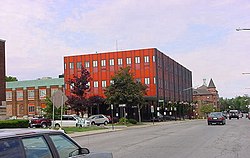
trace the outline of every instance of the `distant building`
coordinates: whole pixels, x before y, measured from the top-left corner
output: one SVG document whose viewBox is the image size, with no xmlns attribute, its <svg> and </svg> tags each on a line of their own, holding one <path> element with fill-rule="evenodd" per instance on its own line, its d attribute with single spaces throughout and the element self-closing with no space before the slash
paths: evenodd
<svg viewBox="0 0 250 158">
<path fill-rule="evenodd" d="M 221 108 L 219 106 L 219 95 L 215 85 L 212 79 L 211 79 L 208 86 L 207 86 L 205 82 L 204 82 L 202 86 L 198 87 L 198 88 L 193 90 L 193 101 L 198 103 L 198 107 L 199 111 L 202 105 L 210 104 L 211 105 L 215 108 L 217 109 Z M 202 115 L 200 111 L 199 114 L 200 115 Z"/>
<path fill-rule="evenodd" d="M 6 110 L 5 105 L 2 104 L 5 103 L 5 97 L 6 99 L 5 92 L 6 85 L 5 82 L 5 41 L 0 39 L 0 117 L 3 116 L 5 116 Z"/>
<path fill-rule="evenodd" d="M 89 96 L 96 95 L 104 96 L 104 89 L 112 83 L 112 76 L 121 68 L 130 67 L 136 81 L 144 84 L 148 86 L 147 96 L 145 98 L 147 105 L 143 110 L 143 117 L 148 120 L 151 116 L 150 108 L 153 104 L 155 111 L 159 110 L 162 114 L 164 113 L 171 114 L 169 101 L 170 103 L 178 102 L 192 102 L 192 72 L 183 66 L 155 48 L 151 48 L 147 49 L 131 50 L 113 52 L 99 53 L 80 55 L 64 57 L 64 74 L 65 82 L 76 75 L 78 75 L 83 65 L 90 73 L 93 79 L 90 83 L 91 91 L 89 92 Z M 65 83 L 66 91 L 66 95 L 70 95 L 70 85 Z M 115 109 L 115 112 L 123 112 L 122 107 L 119 107 L 119 109 Z"/>
<path fill-rule="evenodd" d="M 7 110 L 6 115 L 9 116 L 14 116 L 21 117 L 26 115 L 31 116 L 38 115 L 42 115 L 42 109 L 46 107 L 45 101 L 46 97 L 52 98 L 51 97 L 55 91 L 59 90 L 63 90 L 64 84 L 64 78 L 55 78 L 53 79 L 49 77 L 45 77 L 40 79 L 34 80 L 19 81 L 9 82 L 6 83 L 6 98 Z"/>
</svg>

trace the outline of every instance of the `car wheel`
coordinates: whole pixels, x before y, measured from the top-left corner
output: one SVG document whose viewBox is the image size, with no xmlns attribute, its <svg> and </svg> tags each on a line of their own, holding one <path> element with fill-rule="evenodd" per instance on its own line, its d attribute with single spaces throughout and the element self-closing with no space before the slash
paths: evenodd
<svg viewBox="0 0 250 158">
<path fill-rule="evenodd" d="M 210 121 L 209 123 L 208 121 L 208 125 L 211 125 Z"/>
<path fill-rule="evenodd" d="M 107 125 L 109 123 L 106 121 L 105 120 L 104 125 Z"/>
<path fill-rule="evenodd" d="M 42 123 L 41 126 L 43 128 L 47 128 L 47 124 L 46 123 Z"/>
<path fill-rule="evenodd" d="M 55 128 L 60 128 L 60 125 L 59 124 L 55 124 Z"/>
<path fill-rule="evenodd" d="M 95 125 L 95 122 L 91 122 L 91 125 Z"/>
</svg>

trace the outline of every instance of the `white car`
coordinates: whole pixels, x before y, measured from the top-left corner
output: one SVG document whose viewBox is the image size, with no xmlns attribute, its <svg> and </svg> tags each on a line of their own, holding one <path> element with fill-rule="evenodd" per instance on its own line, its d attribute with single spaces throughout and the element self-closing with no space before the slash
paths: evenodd
<svg viewBox="0 0 250 158">
<path fill-rule="evenodd" d="M 80 124 L 81 122 L 81 127 L 84 127 L 90 125 L 90 122 L 83 118 L 81 118 L 76 115 L 63 115 L 62 117 L 62 121 L 61 119 L 57 120 L 56 119 L 53 123 L 54 127 L 58 127 L 56 128 L 63 127 L 77 127 L 79 122 Z"/>
<path fill-rule="evenodd" d="M 101 124 L 107 125 L 109 123 L 109 119 L 105 116 L 101 114 L 97 114 L 99 115 L 93 115 L 91 116 L 86 120 L 90 121 L 91 125 L 98 125 L 99 126 Z"/>
</svg>

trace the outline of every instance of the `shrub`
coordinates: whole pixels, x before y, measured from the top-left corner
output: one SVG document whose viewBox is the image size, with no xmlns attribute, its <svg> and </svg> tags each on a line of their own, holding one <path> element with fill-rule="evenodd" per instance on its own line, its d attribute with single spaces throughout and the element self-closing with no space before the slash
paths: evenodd
<svg viewBox="0 0 250 158">
<path fill-rule="evenodd" d="M 137 124 L 137 121 L 134 119 L 129 119 L 128 122 L 132 124 Z"/>
<path fill-rule="evenodd" d="M 29 120 L 20 120 L 16 119 L 18 120 L 0 120 L 0 128 L 27 128 L 29 125 Z"/>
<path fill-rule="evenodd" d="M 119 119 L 119 124 L 127 124 L 128 123 L 128 119 L 123 117 Z"/>
</svg>

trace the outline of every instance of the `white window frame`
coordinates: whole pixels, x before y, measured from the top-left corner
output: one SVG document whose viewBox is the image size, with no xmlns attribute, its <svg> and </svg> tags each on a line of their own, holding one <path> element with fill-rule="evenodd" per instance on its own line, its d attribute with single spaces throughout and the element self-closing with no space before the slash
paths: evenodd
<svg viewBox="0 0 250 158">
<path fill-rule="evenodd" d="M 135 63 L 138 64 L 140 63 L 140 57 L 138 56 L 136 57 L 135 58 Z"/>
<path fill-rule="evenodd" d="M 90 62 L 89 61 L 85 61 L 85 68 L 89 68 L 90 66 Z"/>
<path fill-rule="evenodd" d="M 6 101 L 12 101 L 12 91 L 6 91 Z"/>
<path fill-rule="evenodd" d="M 155 62 L 155 56 L 152 56 L 152 61 Z"/>
<path fill-rule="evenodd" d="M 98 88 L 98 81 L 94 81 L 94 88 Z"/>
<path fill-rule="evenodd" d="M 45 99 L 46 97 L 46 89 L 39 89 L 39 98 L 41 99 Z"/>
<path fill-rule="evenodd" d="M 114 66 L 114 59 L 111 59 L 109 60 L 110 66 Z"/>
<path fill-rule="evenodd" d="M 154 84 L 156 84 L 156 77 L 154 77 L 153 80 Z"/>
<path fill-rule="evenodd" d="M 23 100 L 23 90 L 17 90 L 16 93 L 16 97 L 17 101 L 22 100 Z"/>
<path fill-rule="evenodd" d="M 132 64 L 132 60 L 129 56 L 129 58 L 126 58 L 126 61 L 127 65 L 131 65 Z"/>
<path fill-rule="evenodd" d="M 69 68 L 72 69 L 74 69 L 74 63 L 72 62 L 69 63 Z"/>
<path fill-rule="evenodd" d="M 29 90 L 28 91 L 28 100 L 34 100 L 35 98 L 35 90 L 31 89 Z M 33 94 L 33 95 L 32 96 L 32 94 Z"/>
<path fill-rule="evenodd" d="M 104 67 L 106 66 L 106 60 L 101 60 L 101 66 Z"/>
<path fill-rule="evenodd" d="M 93 61 L 93 67 L 97 67 L 98 65 L 98 61 L 94 60 L 96 61 Z"/>
<path fill-rule="evenodd" d="M 144 56 L 144 63 L 149 63 L 149 56 Z"/>
<path fill-rule="evenodd" d="M 107 85 L 106 84 L 106 80 L 103 80 L 102 83 L 102 87 L 106 87 Z"/>
<path fill-rule="evenodd" d="M 148 85 L 150 84 L 150 78 L 145 78 L 144 81 L 145 79 L 145 84 Z"/>
<path fill-rule="evenodd" d="M 122 58 L 118 58 L 118 65 L 122 65 L 123 63 L 122 62 Z"/>
<path fill-rule="evenodd" d="M 77 62 L 77 69 L 81 69 L 82 65 L 82 63 L 81 62 Z"/>
</svg>

